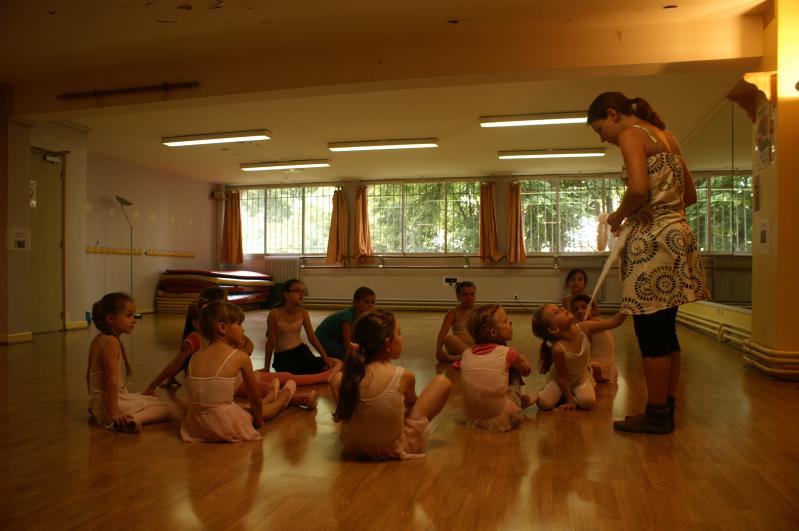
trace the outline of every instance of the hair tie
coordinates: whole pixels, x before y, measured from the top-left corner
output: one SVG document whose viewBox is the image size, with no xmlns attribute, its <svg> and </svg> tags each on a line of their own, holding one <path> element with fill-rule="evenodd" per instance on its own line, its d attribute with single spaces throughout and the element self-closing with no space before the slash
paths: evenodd
<svg viewBox="0 0 799 531">
<path fill-rule="evenodd" d="M 360 345 L 354 342 L 352 342 L 351 341 L 350 346 L 354 353 L 359 353 L 361 347 L 360 346 Z"/>
<path fill-rule="evenodd" d="M 545 343 L 547 347 L 552 348 L 553 348 L 554 345 L 552 341 L 548 340 L 546 340 Z"/>
<path fill-rule="evenodd" d="M 202 310 L 203 310 L 209 306 L 210 306 L 210 302 L 206 300 L 201 303 L 200 302 L 199 309 Z"/>
</svg>

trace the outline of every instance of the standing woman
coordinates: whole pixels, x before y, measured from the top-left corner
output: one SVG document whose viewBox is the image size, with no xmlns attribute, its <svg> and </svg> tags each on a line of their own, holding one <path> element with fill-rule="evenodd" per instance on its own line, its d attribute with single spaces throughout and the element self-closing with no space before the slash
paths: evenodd
<svg viewBox="0 0 799 531">
<path fill-rule="evenodd" d="M 660 118 L 645 100 L 638 97 L 630 99 L 618 92 L 606 92 L 595 98 L 588 109 L 588 122 L 603 142 L 614 144 L 621 149 L 625 167 L 622 177 L 628 187 L 618 208 L 607 220 L 614 233 L 625 220 L 630 227 L 622 257 L 623 294 L 620 312 L 633 315 L 634 326 L 642 356 L 648 396 L 645 413 L 614 422 L 615 430 L 640 433 L 667 434 L 674 430 L 675 393 L 681 368 L 681 353 L 676 331 L 676 316 L 679 305 L 709 297 L 701 259 L 694 236 L 686 220 L 685 208 L 696 202 L 696 191 L 692 177 L 683 159 L 677 142 Z"/>
</svg>

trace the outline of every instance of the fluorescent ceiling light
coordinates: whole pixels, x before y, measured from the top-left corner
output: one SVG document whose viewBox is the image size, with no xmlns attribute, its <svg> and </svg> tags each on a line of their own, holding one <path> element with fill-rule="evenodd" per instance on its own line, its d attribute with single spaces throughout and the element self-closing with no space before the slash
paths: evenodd
<svg viewBox="0 0 799 531">
<path fill-rule="evenodd" d="M 560 149 L 538 150 L 516 151 L 498 151 L 499 159 L 529 159 L 552 158 L 572 158 L 595 157 L 600 157 L 605 156 L 605 148 L 587 148 L 585 149 Z"/>
<path fill-rule="evenodd" d="M 246 171 L 264 171 L 315 168 L 329 167 L 330 165 L 329 160 L 318 159 L 314 160 L 282 161 L 251 163 L 244 163 L 240 165 L 241 170 Z"/>
<path fill-rule="evenodd" d="M 162 138 L 162 143 L 167 146 L 173 147 L 210 144 L 252 141 L 266 140 L 270 139 L 270 132 L 261 128 L 260 130 L 253 130 L 232 132 L 189 135 Z"/>
<path fill-rule="evenodd" d="M 434 138 L 422 138 L 420 139 L 386 140 L 369 141 L 347 142 L 329 143 L 328 147 L 330 151 L 358 151 L 381 150 L 411 149 L 426 148 L 434 148 L 438 147 L 438 140 Z"/>
<path fill-rule="evenodd" d="M 585 124 L 587 121 L 587 116 L 585 112 L 561 112 L 559 113 L 549 113 L 539 114 L 504 116 L 484 116 L 480 117 L 480 126 L 485 128 L 494 127 L 508 127 L 563 124 Z"/>
</svg>

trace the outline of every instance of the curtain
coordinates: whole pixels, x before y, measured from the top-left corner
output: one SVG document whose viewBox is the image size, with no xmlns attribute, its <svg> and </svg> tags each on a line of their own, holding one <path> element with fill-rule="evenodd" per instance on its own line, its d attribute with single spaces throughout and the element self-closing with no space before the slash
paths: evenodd
<svg viewBox="0 0 799 531">
<path fill-rule="evenodd" d="M 521 204 L 521 192 L 519 183 L 515 182 L 510 184 L 508 199 L 508 248 L 507 255 L 509 264 L 526 262 L 527 258 L 524 242 L 524 228 Z"/>
<path fill-rule="evenodd" d="M 353 252 L 354 258 L 356 263 L 364 263 L 373 253 L 371 237 L 369 227 L 367 197 L 368 186 L 359 186 L 356 191 L 355 204 L 355 218 L 354 237 L 355 239 Z"/>
<path fill-rule="evenodd" d="M 499 261 L 502 257 L 498 247 L 497 238 L 496 202 L 495 198 L 496 194 L 496 183 L 493 182 L 489 183 L 482 183 L 480 187 L 480 255 L 482 263 L 494 262 Z"/>
<path fill-rule="evenodd" d="M 236 191 L 225 193 L 224 210 L 222 244 L 220 262 L 235 264 L 243 264 L 243 253 L 242 230 L 240 211 L 240 193 Z"/>
<path fill-rule="evenodd" d="M 325 264 L 343 263 L 347 255 L 348 247 L 348 227 L 349 217 L 345 197 L 341 190 L 335 190 L 333 197 L 333 206 L 329 233 L 329 237 Z"/>
</svg>

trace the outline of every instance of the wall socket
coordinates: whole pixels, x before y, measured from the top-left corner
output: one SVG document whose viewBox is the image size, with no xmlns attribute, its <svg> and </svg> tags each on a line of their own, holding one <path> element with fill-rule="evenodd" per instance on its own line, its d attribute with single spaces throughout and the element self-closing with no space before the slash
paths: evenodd
<svg viewBox="0 0 799 531">
<path fill-rule="evenodd" d="M 518 300 L 519 298 L 519 294 L 515 293 L 512 295 L 514 300 Z"/>
<path fill-rule="evenodd" d="M 443 277 L 443 280 L 444 284 L 449 286 L 453 286 L 458 283 L 458 278 L 456 277 Z"/>
</svg>

